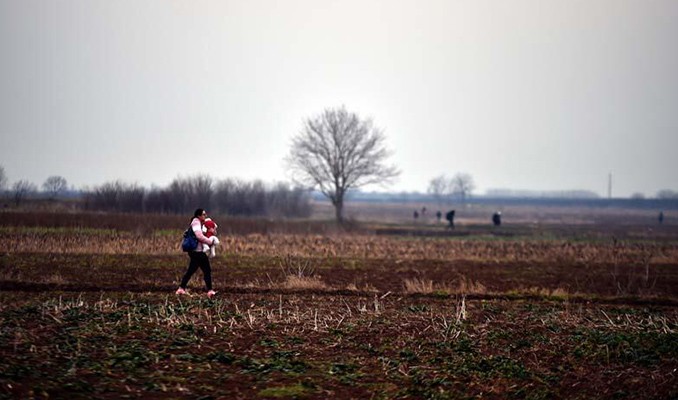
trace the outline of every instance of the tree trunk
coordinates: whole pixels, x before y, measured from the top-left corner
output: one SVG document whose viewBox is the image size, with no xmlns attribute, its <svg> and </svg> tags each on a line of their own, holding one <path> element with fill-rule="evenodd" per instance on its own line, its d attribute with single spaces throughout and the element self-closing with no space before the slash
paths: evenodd
<svg viewBox="0 0 678 400">
<path fill-rule="evenodd" d="M 342 199 L 340 200 L 339 200 L 334 203 L 336 220 L 339 225 L 342 225 L 344 221 L 343 214 L 343 199 Z"/>
</svg>

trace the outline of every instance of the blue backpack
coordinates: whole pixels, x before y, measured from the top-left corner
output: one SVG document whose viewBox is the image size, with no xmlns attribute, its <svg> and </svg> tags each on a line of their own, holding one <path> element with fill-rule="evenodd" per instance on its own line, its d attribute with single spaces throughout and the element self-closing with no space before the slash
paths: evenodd
<svg viewBox="0 0 678 400">
<path fill-rule="evenodd" d="M 181 247 L 184 252 L 188 252 L 196 250 L 198 244 L 198 240 L 195 234 L 190 226 L 184 233 Z"/>
</svg>

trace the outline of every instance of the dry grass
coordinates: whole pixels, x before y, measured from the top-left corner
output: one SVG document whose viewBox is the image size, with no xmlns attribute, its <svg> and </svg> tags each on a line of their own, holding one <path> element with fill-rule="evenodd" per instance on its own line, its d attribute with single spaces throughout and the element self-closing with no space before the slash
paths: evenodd
<svg viewBox="0 0 678 400">
<path fill-rule="evenodd" d="M 222 236 L 223 255 L 255 255 L 274 257 L 287 274 L 308 274 L 316 265 L 304 264 L 304 259 L 341 257 L 361 259 L 418 260 L 463 260 L 498 263 L 509 262 L 549 262 L 590 264 L 615 262 L 620 264 L 643 266 L 678 262 L 678 243 L 641 243 L 593 241 L 589 242 L 574 242 L 562 240 L 522 240 L 500 241 L 470 240 L 404 240 L 397 238 L 363 235 L 333 237 L 316 235 L 269 234 L 271 235 Z M 11 253 L 96 254 L 180 254 L 179 243 L 180 233 L 163 235 L 139 235 L 127 232 L 66 229 L 1 228 L 0 233 L 0 247 Z"/>
<path fill-rule="evenodd" d="M 452 289 L 449 293 L 458 294 L 486 294 L 487 290 L 485 286 L 479 282 L 475 282 L 472 280 L 462 276 L 459 281 L 457 287 Z"/>
<path fill-rule="evenodd" d="M 411 279 L 405 279 L 404 281 L 405 293 L 423 293 L 425 294 L 434 292 L 434 285 L 432 280 L 424 279 L 415 278 Z"/>
<path fill-rule="evenodd" d="M 428 294 L 433 293 L 456 294 L 486 294 L 487 290 L 485 286 L 479 282 L 475 282 L 463 276 L 462 276 L 456 285 L 442 284 L 438 284 L 428 279 L 421 279 L 417 278 L 404 280 L 405 293 L 417 293 Z"/>
<path fill-rule="evenodd" d="M 314 276 L 310 277 L 306 276 L 301 276 L 289 275 L 281 285 L 282 288 L 289 289 L 298 289 L 321 290 L 326 290 L 330 287 L 318 277 Z"/>
<path fill-rule="evenodd" d="M 280 283 L 271 282 L 271 286 L 275 288 L 311 290 L 325 290 L 330 289 L 328 285 L 315 275 L 315 269 L 312 264 L 311 260 L 291 254 L 278 256 L 278 264 L 284 276 L 284 281 Z"/>
<path fill-rule="evenodd" d="M 515 291 L 513 292 L 519 294 L 524 294 L 548 297 L 562 298 L 567 299 L 570 294 L 566 289 L 562 288 L 558 288 L 552 289 L 540 287 L 532 287 Z"/>
</svg>

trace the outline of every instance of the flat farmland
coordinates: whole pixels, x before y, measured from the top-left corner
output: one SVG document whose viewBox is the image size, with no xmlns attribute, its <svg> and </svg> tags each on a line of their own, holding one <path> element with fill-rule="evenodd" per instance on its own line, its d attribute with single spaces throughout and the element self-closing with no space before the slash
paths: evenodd
<svg viewBox="0 0 678 400">
<path fill-rule="evenodd" d="M 514 225 L 499 231 L 470 225 L 457 228 L 457 234 L 443 237 L 417 237 L 420 226 L 398 226 L 411 235 L 377 235 L 371 226 L 344 233 L 316 224 L 265 225 L 266 232 L 245 226 L 243 231 L 226 234 L 212 264 L 216 299 L 205 298 L 199 271 L 189 284 L 189 296 L 173 295 L 188 259 L 179 249 L 180 226 L 174 229 L 158 215 L 155 229 L 131 222 L 101 227 L 102 215 L 78 215 L 77 225 L 70 216 L 19 216 L 31 223 L 21 224 L 5 214 L 0 221 L 0 396 L 6 398 L 149 398 L 605 398 L 675 398 L 678 394 L 678 227 L 631 224 Z"/>
</svg>

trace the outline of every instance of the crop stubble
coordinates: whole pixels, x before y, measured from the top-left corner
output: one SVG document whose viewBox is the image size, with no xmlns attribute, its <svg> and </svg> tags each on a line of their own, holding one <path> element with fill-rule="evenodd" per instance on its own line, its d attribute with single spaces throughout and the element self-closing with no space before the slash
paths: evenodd
<svg viewBox="0 0 678 400">
<path fill-rule="evenodd" d="M 219 257 L 212 262 L 219 295 L 213 302 L 201 295 L 199 274 L 191 285 L 191 296 L 177 297 L 171 293 L 185 267 L 186 257 L 178 253 L 176 235 L 161 233 L 144 236 L 137 233 L 109 230 L 3 228 L 0 232 L 0 357 L 0 397 L 129 397 L 302 398 L 453 398 L 476 397 L 503 398 L 672 398 L 678 395 L 678 314 L 676 310 L 678 247 L 671 241 L 487 240 L 402 239 L 372 236 L 264 235 L 224 236 Z M 305 279 L 314 279 L 318 286 L 303 286 Z M 290 283 L 295 276 L 301 280 L 300 287 Z"/>
</svg>

